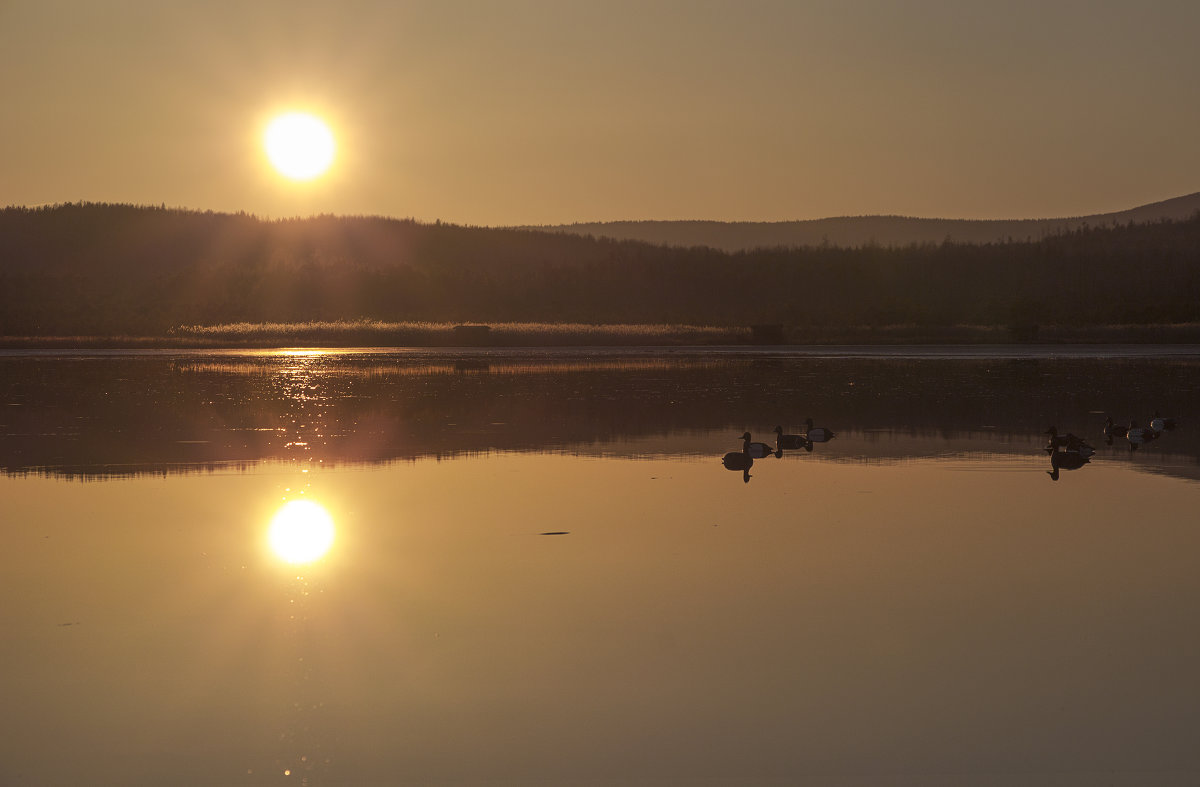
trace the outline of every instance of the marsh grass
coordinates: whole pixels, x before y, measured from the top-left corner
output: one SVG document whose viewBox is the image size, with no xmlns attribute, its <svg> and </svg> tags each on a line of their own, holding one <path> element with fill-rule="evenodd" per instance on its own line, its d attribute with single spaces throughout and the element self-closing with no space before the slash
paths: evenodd
<svg viewBox="0 0 1200 787">
<path fill-rule="evenodd" d="M 390 322 L 359 320 L 352 321 L 289 323 L 237 323 L 209 326 L 182 326 L 172 330 L 169 335 L 185 342 L 229 346 L 270 346 L 304 344 L 319 346 L 568 346 L 606 345 L 629 346 L 671 346 L 741 344 L 749 340 L 750 328 L 674 325 L 648 325 L 516 322 L 488 324 L 484 335 L 465 336 L 454 329 L 462 324 L 426 322 Z"/>
<path fill-rule="evenodd" d="M 101 348 L 176 348 L 185 349 L 315 347 L 445 347 L 468 346 L 512 347 L 663 346 L 734 346 L 755 344 L 752 327 L 719 326 L 510 322 L 487 324 L 486 332 L 456 332 L 457 322 L 389 322 L 366 320 L 283 323 L 235 323 L 176 327 L 163 336 L 74 336 L 0 337 L 0 347 L 12 349 L 31 348 L 78 349 Z M 1003 325 L 926 325 L 778 326 L 785 345 L 1057 344 L 1200 344 L 1200 323 L 1075 326 L 1041 325 L 1034 332 Z"/>
</svg>

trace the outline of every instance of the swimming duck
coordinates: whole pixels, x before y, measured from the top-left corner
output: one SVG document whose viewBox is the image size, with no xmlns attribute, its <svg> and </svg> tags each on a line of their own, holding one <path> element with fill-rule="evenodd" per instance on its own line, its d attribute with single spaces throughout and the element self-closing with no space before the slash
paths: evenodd
<svg viewBox="0 0 1200 787">
<path fill-rule="evenodd" d="M 1140 445 L 1150 442 L 1159 437 L 1159 433 L 1151 428 L 1138 427 L 1136 420 L 1131 420 L 1125 436 L 1130 444 L 1130 451 L 1134 450 Z"/>
<path fill-rule="evenodd" d="M 1105 423 L 1103 429 L 1103 434 L 1107 445 L 1112 445 L 1115 436 L 1123 436 L 1125 429 L 1116 425 L 1110 415 L 1106 417 Z"/>
<path fill-rule="evenodd" d="M 813 443 L 829 441 L 835 437 L 835 433 L 827 428 L 821 427 L 813 427 L 813 419 L 809 418 L 805 421 L 807 430 L 804 436 L 806 440 Z"/>
<path fill-rule="evenodd" d="M 1088 458 L 1096 452 L 1086 441 L 1071 433 L 1059 435 L 1055 426 L 1050 426 L 1046 432 L 1048 438 L 1046 450 L 1052 454 L 1052 458 L 1055 453 L 1065 453 L 1080 454 Z"/>
<path fill-rule="evenodd" d="M 751 442 L 751 433 L 745 432 L 742 437 L 744 442 L 743 451 L 752 458 L 762 458 L 776 452 L 775 448 L 763 442 Z"/>
<path fill-rule="evenodd" d="M 776 434 L 776 446 L 777 450 L 795 450 L 805 448 L 809 443 L 805 436 L 796 434 L 784 434 L 782 426 L 776 426 L 774 430 Z"/>
<path fill-rule="evenodd" d="M 1161 416 L 1157 410 L 1156 410 L 1150 424 L 1150 428 L 1156 432 L 1160 432 L 1173 430 L 1176 426 L 1176 419 L 1173 417 L 1167 417 Z"/>
<path fill-rule="evenodd" d="M 1048 435 L 1047 448 L 1055 448 L 1066 447 L 1072 438 L 1079 439 L 1069 433 L 1060 436 L 1055 425 L 1051 425 L 1044 433 Z"/>
<path fill-rule="evenodd" d="M 1086 442 L 1079 440 L 1077 444 L 1069 444 L 1065 450 L 1057 452 L 1060 456 L 1078 456 L 1086 460 L 1095 454 L 1095 449 Z"/>
</svg>

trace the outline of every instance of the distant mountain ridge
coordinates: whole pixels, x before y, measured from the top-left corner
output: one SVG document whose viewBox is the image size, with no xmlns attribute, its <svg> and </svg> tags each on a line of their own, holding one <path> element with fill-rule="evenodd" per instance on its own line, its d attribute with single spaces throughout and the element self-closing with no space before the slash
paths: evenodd
<svg viewBox="0 0 1200 787">
<path fill-rule="evenodd" d="M 978 244 L 1013 241 L 1033 241 L 1086 226 L 1095 227 L 1149 223 L 1161 220 L 1186 220 L 1200 213 L 1200 192 L 1116 212 L 1077 217 L 1045 219 L 987 220 L 921 218 L 888 215 L 843 217 L 777 222 L 665 221 L 622 221 L 517 227 L 523 229 L 640 241 L 663 245 L 688 247 L 701 246 L 733 252 L 762 248 L 830 246 L 852 248 L 874 245 L 889 247 L 939 243 L 948 239 L 954 242 Z"/>
</svg>

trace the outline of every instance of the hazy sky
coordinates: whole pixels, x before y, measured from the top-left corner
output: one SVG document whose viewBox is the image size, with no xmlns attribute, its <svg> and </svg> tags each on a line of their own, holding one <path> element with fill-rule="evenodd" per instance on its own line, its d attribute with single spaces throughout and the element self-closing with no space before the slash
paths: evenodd
<svg viewBox="0 0 1200 787">
<path fill-rule="evenodd" d="M 1116 210 L 1200 190 L 1200 3 L 1195 0 L 828 0 L 701 2 L 693 0 L 462 2 L 296 2 L 133 0 L 0 0 L 0 206 L 87 200 L 152 204 L 284 216 L 323 212 L 384 215 L 487 225 L 629 219 L 779 220 L 876 213 L 975 218 L 1047 217 Z M 259 144 L 273 111 L 305 108 L 326 118 L 338 136 L 339 158 L 327 177 L 299 186 L 270 171 Z"/>
</svg>

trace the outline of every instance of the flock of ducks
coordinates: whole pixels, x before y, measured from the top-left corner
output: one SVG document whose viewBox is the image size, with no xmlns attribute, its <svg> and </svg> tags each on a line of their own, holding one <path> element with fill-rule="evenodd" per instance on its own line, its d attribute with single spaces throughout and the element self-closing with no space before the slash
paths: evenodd
<svg viewBox="0 0 1200 787">
<path fill-rule="evenodd" d="M 1141 427 L 1136 420 L 1130 420 L 1128 427 L 1124 428 L 1115 425 L 1111 417 L 1106 417 L 1104 433 L 1107 445 L 1112 445 L 1115 436 L 1124 436 L 1129 443 L 1129 450 L 1133 451 L 1138 447 L 1159 438 L 1165 432 L 1176 428 L 1177 419 L 1173 417 L 1163 417 L 1156 411 L 1154 415 L 1150 420 L 1148 427 Z"/>
<path fill-rule="evenodd" d="M 1094 448 L 1083 439 L 1071 433 L 1060 435 L 1055 426 L 1050 426 L 1046 432 L 1048 438 L 1045 450 L 1049 455 L 1052 469 L 1046 472 L 1057 482 L 1061 470 L 1075 470 L 1088 463 L 1095 452 Z M 1127 441 L 1130 452 L 1161 437 L 1163 433 L 1176 429 L 1177 418 L 1161 416 L 1156 410 L 1147 427 L 1143 427 L 1135 420 L 1131 419 L 1127 427 L 1118 426 L 1110 416 L 1106 417 L 1103 432 L 1106 445 L 1112 446 L 1117 437 L 1122 437 Z"/>
<path fill-rule="evenodd" d="M 776 426 L 774 432 L 776 437 L 774 446 L 764 442 L 754 442 L 750 432 L 745 432 L 741 437 L 743 444 L 741 451 L 733 451 L 725 454 L 721 462 L 726 469 L 743 472 L 743 482 L 748 482 L 750 478 L 749 471 L 755 459 L 761 459 L 769 455 L 781 458 L 785 450 L 804 450 L 812 453 L 814 444 L 827 442 L 835 437 L 835 433 L 827 428 L 814 426 L 813 419 L 809 418 L 805 422 L 806 430 L 800 434 L 786 434 L 782 426 Z"/>
<path fill-rule="evenodd" d="M 775 444 L 753 441 L 750 431 L 741 436 L 743 443 L 741 450 L 728 452 L 722 457 L 722 464 L 727 470 L 743 472 L 743 482 L 749 482 L 751 468 L 755 460 L 771 456 L 781 458 L 785 450 L 802 450 L 813 452 L 814 444 L 827 442 L 836 436 L 829 428 L 815 426 L 812 418 L 805 420 L 805 432 L 798 434 L 786 434 L 782 426 L 775 426 Z M 1046 472 L 1057 482 L 1061 471 L 1078 469 L 1089 462 L 1096 451 L 1087 441 L 1071 433 L 1060 434 L 1054 425 L 1045 430 L 1048 437 L 1045 449 L 1050 458 L 1051 470 Z M 1131 452 L 1176 428 L 1177 418 L 1162 416 L 1156 411 L 1145 428 L 1131 419 L 1127 427 L 1117 426 L 1111 417 L 1107 417 L 1103 429 L 1106 444 L 1112 446 L 1116 437 L 1123 437 L 1128 443 Z"/>
</svg>

